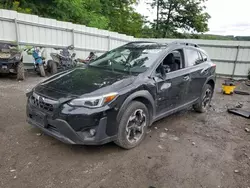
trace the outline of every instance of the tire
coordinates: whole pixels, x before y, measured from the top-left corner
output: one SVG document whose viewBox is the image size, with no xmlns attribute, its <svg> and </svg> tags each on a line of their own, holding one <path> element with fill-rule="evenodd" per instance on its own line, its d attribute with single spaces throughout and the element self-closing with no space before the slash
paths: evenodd
<svg viewBox="0 0 250 188">
<path fill-rule="evenodd" d="M 147 129 L 150 123 L 150 119 L 149 112 L 146 106 L 142 103 L 137 101 L 133 101 L 124 112 L 120 120 L 118 121 L 119 123 L 117 138 L 115 142 L 117 145 L 125 149 L 131 149 L 139 145 L 142 141 L 145 138 Z M 135 140 L 129 137 L 133 137 L 134 136 Z M 136 120 L 138 124 L 134 124 Z M 136 127 L 132 126 L 135 125 Z"/>
<path fill-rule="evenodd" d="M 39 65 L 39 72 L 41 77 L 45 77 L 46 76 L 44 68 L 44 67 L 43 63 L 42 65 Z"/>
<path fill-rule="evenodd" d="M 207 84 L 206 84 L 202 92 L 202 94 L 197 104 L 196 103 L 193 107 L 196 112 L 203 113 L 207 112 L 209 107 L 210 107 L 211 100 L 213 95 L 213 89 L 211 85 Z"/>
<path fill-rule="evenodd" d="M 51 72 L 51 68 L 52 70 L 51 66 L 53 62 L 53 60 L 49 60 L 47 63 L 47 70 L 50 74 Z"/>
<path fill-rule="evenodd" d="M 50 64 L 51 68 L 50 66 L 51 73 L 52 75 L 57 73 L 57 63 L 53 61 L 51 61 L 51 66 Z"/>
<path fill-rule="evenodd" d="M 17 80 L 24 80 L 25 79 L 25 75 L 24 66 L 23 62 L 19 62 L 17 65 Z"/>
</svg>

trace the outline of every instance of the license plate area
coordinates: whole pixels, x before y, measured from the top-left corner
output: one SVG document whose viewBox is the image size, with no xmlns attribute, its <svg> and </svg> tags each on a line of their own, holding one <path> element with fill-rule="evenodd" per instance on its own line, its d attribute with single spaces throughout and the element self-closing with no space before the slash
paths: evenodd
<svg viewBox="0 0 250 188">
<path fill-rule="evenodd" d="M 48 124 L 46 116 L 46 114 L 38 111 L 33 111 L 32 116 L 32 118 L 36 123 L 45 128 L 47 128 Z"/>
</svg>

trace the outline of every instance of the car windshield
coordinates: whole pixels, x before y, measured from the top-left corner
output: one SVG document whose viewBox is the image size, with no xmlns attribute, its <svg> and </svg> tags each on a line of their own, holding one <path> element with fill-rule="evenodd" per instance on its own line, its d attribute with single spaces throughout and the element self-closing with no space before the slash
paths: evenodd
<svg viewBox="0 0 250 188">
<path fill-rule="evenodd" d="M 159 53 L 163 51 L 164 48 L 165 50 L 165 46 L 156 44 L 140 43 L 132 43 L 115 49 L 104 54 L 89 64 L 89 66 L 101 68 L 105 69 L 109 69 L 114 71 L 118 71 L 130 73 L 141 73 L 147 70 L 155 61 L 159 56 Z"/>
</svg>

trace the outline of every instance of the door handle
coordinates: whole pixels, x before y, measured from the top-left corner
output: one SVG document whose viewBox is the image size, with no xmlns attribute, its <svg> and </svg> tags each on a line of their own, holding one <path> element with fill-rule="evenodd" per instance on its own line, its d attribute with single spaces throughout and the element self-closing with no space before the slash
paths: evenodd
<svg viewBox="0 0 250 188">
<path fill-rule="evenodd" d="M 184 76 L 183 79 L 185 81 L 189 81 L 190 79 L 190 77 L 188 76 Z"/>
</svg>

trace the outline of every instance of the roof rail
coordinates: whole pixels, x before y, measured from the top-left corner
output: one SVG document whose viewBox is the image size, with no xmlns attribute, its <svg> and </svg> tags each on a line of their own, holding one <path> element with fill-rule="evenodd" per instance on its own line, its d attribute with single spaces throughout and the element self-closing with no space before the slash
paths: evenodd
<svg viewBox="0 0 250 188">
<path fill-rule="evenodd" d="M 128 42 L 127 44 L 140 43 L 144 43 L 155 44 L 159 44 L 157 42 L 147 41 L 130 41 L 132 42 Z"/>
<path fill-rule="evenodd" d="M 188 42 L 180 41 L 175 41 L 170 44 L 177 44 L 181 45 L 192 46 L 198 48 L 199 48 L 201 47 L 197 44 Z"/>
</svg>

